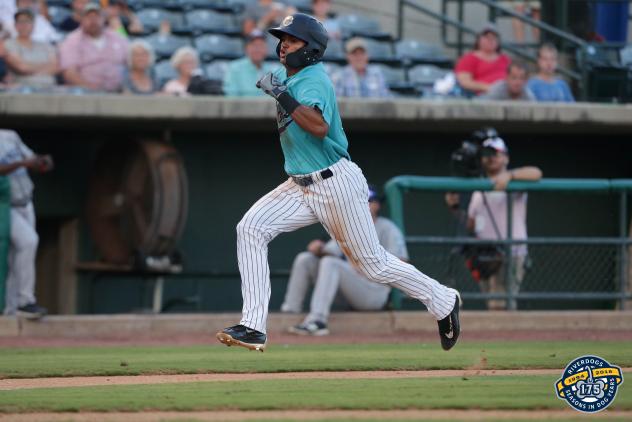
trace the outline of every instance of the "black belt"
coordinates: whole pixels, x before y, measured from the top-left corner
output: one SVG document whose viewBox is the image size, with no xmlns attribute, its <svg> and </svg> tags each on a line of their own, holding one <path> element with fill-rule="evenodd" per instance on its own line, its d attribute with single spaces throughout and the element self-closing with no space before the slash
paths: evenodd
<svg viewBox="0 0 632 422">
<path fill-rule="evenodd" d="M 308 175 L 309 176 L 301 176 L 303 177 L 295 176 L 291 176 L 292 180 L 298 185 L 304 187 L 308 186 L 316 182 L 313 177 Z M 333 176 L 333 171 L 330 169 L 326 169 L 322 171 L 321 170 L 320 175 L 323 180 L 327 179 Z"/>
</svg>

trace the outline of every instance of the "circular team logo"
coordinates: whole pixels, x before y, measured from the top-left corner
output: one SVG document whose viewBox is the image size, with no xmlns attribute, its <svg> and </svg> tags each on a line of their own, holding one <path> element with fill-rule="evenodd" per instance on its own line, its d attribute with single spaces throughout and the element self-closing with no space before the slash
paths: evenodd
<svg viewBox="0 0 632 422">
<path fill-rule="evenodd" d="M 610 364 L 605 360 L 597 356 L 588 355 L 577 358 L 569 363 L 562 374 L 562 378 L 556 382 L 556 391 L 559 398 L 567 401 L 570 406 L 579 411 L 589 413 L 598 412 L 605 409 L 614 401 L 618 386 L 624 381 L 621 368 Z"/>
<path fill-rule="evenodd" d="M 289 26 L 293 23 L 293 19 L 294 19 L 292 15 L 288 15 L 290 16 L 285 17 L 283 21 L 282 22 L 282 26 L 285 27 Z"/>
</svg>

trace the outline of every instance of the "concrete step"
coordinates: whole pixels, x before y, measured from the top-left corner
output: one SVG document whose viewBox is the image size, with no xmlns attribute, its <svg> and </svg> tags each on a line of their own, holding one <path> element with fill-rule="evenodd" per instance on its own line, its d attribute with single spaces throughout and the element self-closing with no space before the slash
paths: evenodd
<svg viewBox="0 0 632 422">
<path fill-rule="evenodd" d="M 12 337 L 16 336 L 50 338 L 58 337 L 73 338 L 130 337 L 160 337 L 182 335 L 211 335 L 225 327 L 238 323 L 241 315 L 237 313 L 219 313 L 215 314 L 103 315 L 69 315 L 49 316 L 39 321 L 30 321 L 18 318 L 0 317 L 0 337 Z M 586 311 L 542 312 L 538 311 L 518 312 L 494 311 L 466 311 L 461 313 L 461 324 L 465 331 L 521 331 L 584 330 L 631 331 L 632 327 L 632 311 Z M 436 322 L 427 312 L 407 311 L 391 312 L 352 312 L 331 314 L 329 326 L 338 333 L 365 334 L 405 332 L 419 333 L 436 331 Z M 304 315 L 274 313 L 269 315 L 268 332 L 277 333 L 302 321 Z"/>
</svg>

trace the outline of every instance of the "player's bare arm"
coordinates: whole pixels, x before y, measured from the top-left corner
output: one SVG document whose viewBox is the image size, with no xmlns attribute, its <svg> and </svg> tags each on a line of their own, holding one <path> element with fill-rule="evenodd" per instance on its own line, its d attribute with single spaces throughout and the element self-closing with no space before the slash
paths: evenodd
<svg viewBox="0 0 632 422">
<path fill-rule="evenodd" d="M 291 115 L 294 122 L 307 132 L 320 139 L 324 139 L 329 130 L 329 126 L 325 121 L 319 110 L 302 105 L 300 105 Z"/>
</svg>

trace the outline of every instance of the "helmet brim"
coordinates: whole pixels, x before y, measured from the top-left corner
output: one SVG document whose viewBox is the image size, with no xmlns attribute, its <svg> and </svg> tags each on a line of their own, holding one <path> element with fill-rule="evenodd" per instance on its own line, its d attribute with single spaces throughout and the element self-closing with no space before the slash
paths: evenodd
<svg viewBox="0 0 632 422">
<path fill-rule="evenodd" d="M 293 31 L 287 29 L 287 28 L 275 27 L 277 28 L 272 28 L 268 30 L 269 33 L 280 40 L 282 39 L 283 35 L 290 35 L 296 38 L 301 40 L 306 43 L 308 43 L 307 41 Z"/>
</svg>

